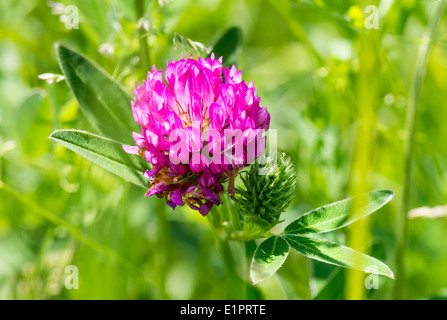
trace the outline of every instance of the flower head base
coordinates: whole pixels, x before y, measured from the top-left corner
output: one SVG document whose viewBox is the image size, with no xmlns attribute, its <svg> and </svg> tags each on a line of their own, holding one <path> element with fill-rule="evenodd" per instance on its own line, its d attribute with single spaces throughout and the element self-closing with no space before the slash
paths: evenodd
<svg viewBox="0 0 447 320">
<path fill-rule="evenodd" d="M 228 191 L 234 196 L 234 179 L 240 169 L 250 164 L 265 151 L 265 138 L 261 135 L 269 128 L 270 116 L 265 106 L 260 108 L 260 98 L 256 96 L 256 89 L 251 81 L 249 84 L 242 80 L 242 73 L 234 66 L 230 68 L 222 68 L 222 58 L 216 60 L 212 54 L 210 58 L 199 58 L 195 60 L 192 55 L 188 60 L 183 55 L 181 60 L 168 62 L 164 72 L 153 67 L 146 80 L 133 91 L 135 98 L 131 104 L 135 122 L 141 126 L 141 133 L 133 133 L 136 146 L 122 146 L 126 152 L 139 155 L 152 164 L 152 169 L 145 172 L 145 176 L 151 180 L 151 188 L 147 191 L 146 196 L 156 195 L 165 198 L 168 205 L 174 208 L 178 205 L 188 204 L 192 209 L 197 210 L 203 215 L 208 214 L 214 204 L 219 206 L 222 202 L 220 196 L 224 190 L 223 183 L 228 181 Z"/>
<path fill-rule="evenodd" d="M 237 188 L 236 193 L 236 200 L 242 214 L 246 220 L 249 219 L 261 220 L 269 223 L 271 228 L 281 221 L 279 221 L 281 213 L 285 211 L 289 205 L 295 194 L 296 184 L 296 174 L 294 166 L 290 158 L 283 154 L 278 153 L 276 156 L 268 158 L 266 164 L 262 165 L 257 162 L 251 166 L 247 172 L 241 173 L 241 178 L 245 188 Z"/>
</svg>

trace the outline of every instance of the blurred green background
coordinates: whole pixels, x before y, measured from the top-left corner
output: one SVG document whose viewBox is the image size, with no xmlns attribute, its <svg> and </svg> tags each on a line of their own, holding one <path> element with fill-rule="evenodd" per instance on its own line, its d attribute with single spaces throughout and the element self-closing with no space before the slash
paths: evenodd
<svg viewBox="0 0 447 320">
<path fill-rule="evenodd" d="M 60 42 L 74 47 L 94 60 L 130 91 L 146 74 L 150 62 L 164 68 L 167 59 L 180 58 L 182 52 L 206 55 L 195 51 L 190 40 L 211 48 L 228 28 L 238 26 L 242 31 L 242 41 L 235 58 L 246 82 L 253 80 L 262 104 L 271 112 L 271 128 L 278 130 L 278 148 L 292 157 L 298 174 L 298 188 L 293 203 L 283 217 L 288 221 L 313 208 L 342 199 L 358 191 L 389 189 L 396 192 L 395 198 L 378 212 L 344 230 L 328 233 L 325 238 L 348 244 L 383 261 L 396 271 L 396 253 L 403 263 L 399 295 L 393 293 L 396 281 L 380 277 L 378 289 L 365 289 L 365 274 L 347 271 L 307 259 L 294 252 L 275 276 L 249 290 L 249 297 L 255 299 L 427 299 L 447 297 L 447 220 L 445 216 L 415 218 L 403 223 L 402 201 L 404 186 L 409 186 L 408 208 L 444 206 L 447 202 L 447 107 L 447 14 L 437 11 L 438 1 L 260 0 L 182 0 L 162 1 L 88 0 L 50 2 L 34 0 L 0 1 L 0 299 L 232 299 L 238 296 L 225 285 L 225 273 L 209 220 L 186 208 L 169 209 L 159 198 L 143 198 L 144 190 L 123 181 L 47 138 L 53 130 L 63 128 L 90 129 L 65 81 L 49 83 L 37 77 L 46 73 L 61 74 L 53 44 Z M 412 173 L 405 181 L 407 125 L 406 120 L 410 104 L 417 106 Z M 79 29 L 67 29 L 63 20 L 67 4 L 79 9 Z M 378 6 L 379 29 L 365 29 L 365 9 L 369 4 Z M 66 289 L 67 265 L 76 265 L 79 271 L 79 289 Z M 433 36 L 426 64 L 422 63 L 420 47 L 426 44 L 430 29 Z M 443 15 L 434 27 L 432 22 L 436 14 Z M 248 255 L 253 253 L 253 244 L 248 244 Z"/>
</svg>

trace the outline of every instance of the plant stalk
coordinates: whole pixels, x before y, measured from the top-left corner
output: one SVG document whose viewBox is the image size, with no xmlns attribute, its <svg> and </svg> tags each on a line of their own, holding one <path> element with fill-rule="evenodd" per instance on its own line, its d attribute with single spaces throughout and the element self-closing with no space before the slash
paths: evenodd
<svg viewBox="0 0 447 320">
<path fill-rule="evenodd" d="M 218 248 L 224 267 L 228 282 L 227 281 L 228 294 L 231 295 L 230 299 L 245 299 L 246 295 L 242 287 L 244 284 L 238 276 L 238 268 L 234 254 L 228 237 L 226 233 L 221 232 L 222 227 L 224 222 L 228 222 L 228 218 L 232 219 L 231 216 L 232 215 L 231 210 L 225 210 L 221 208 L 214 208 L 210 214 L 210 218 L 214 231 Z"/>
<path fill-rule="evenodd" d="M 155 201 L 155 209 L 157 217 L 158 229 L 157 238 L 156 242 L 159 249 L 156 255 L 156 272 L 158 275 L 158 279 L 157 283 L 160 295 L 160 299 L 167 299 L 168 297 L 166 290 L 166 282 L 168 267 L 168 262 L 170 247 L 170 233 L 169 222 L 167 216 L 165 203 L 161 200 L 157 199 L 159 201 Z M 146 36 L 144 29 L 138 26 L 138 35 L 140 47 L 140 68 L 143 78 L 146 78 L 146 73 L 150 68 L 150 51 Z M 135 6 L 137 17 L 137 21 L 145 16 L 145 0 L 135 0 Z"/>
<path fill-rule="evenodd" d="M 157 237 L 157 246 L 159 249 L 156 254 L 157 262 L 158 286 L 160 294 L 160 299 L 167 299 L 168 297 L 166 290 L 166 282 L 168 267 L 168 259 L 171 247 L 170 242 L 170 232 L 169 223 L 166 212 L 166 205 L 162 199 L 156 199 L 155 210 L 156 210 L 158 226 Z"/>
<path fill-rule="evenodd" d="M 373 133 L 373 129 L 376 121 L 375 110 L 377 105 L 378 87 L 379 80 L 378 75 L 379 65 L 380 61 L 377 57 L 379 40 L 377 38 L 377 31 L 373 30 L 364 30 L 360 36 L 358 45 L 359 69 L 357 76 L 356 99 L 358 118 L 357 127 L 355 133 L 355 141 L 352 153 L 352 160 L 349 185 L 349 193 L 353 196 L 370 191 L 370 178 L 369 173 L 374 165 L 372 161 L 374 152 Z M 348 246 L 359 251 L 364 251 L 367 247 L 370 236 L 368 219 L 363 219 L 348 228 Z M 351 300 L 359 300 L 365 298 L 364 280 L 365 276 L 363 272 L 356 270 L 347 270 L 346 275 L 345 298 Z M 366 204 L 361 198 L 357 198 L 353 202 L 351 214 L 364 209 Z"/>
<path fill-rule="evenodd" d="M 142 70 L 144 78 L 146 76 L 146 72 L 151 69 L 150 64 L 151 64 L 150 57 L 150 49 L 147 40 L 146 31 L 143 27 L 138 27 L 138 35 L 140 47 L 140 60 L 141 58 L 140 69 Z M 137 20 L 145 17 L 144 0 L 135 0 L 135 6 L 137 14 Z"/>
<path fill-rule="evenodd" d="M 288 26 L 290 30 L 297 40 L 304 44 L 307 49 L 314 58 L 318 65 L 321 66 L 325 64 L 325 60 L 318 52 L 310 41 L 302 25 L 299 21 L 293 14 L 293 7 L 285 7 L 285 2 L 279 1 L 271 0 L 270 3 L 278 12 L 283 18 L 285 22 Z"/>
<path fill-rule="evenodd" d="M 247 299 L 247 294 L 248 268 L 246 254 L 246 248 L 245 241 L 236 241 L 235 244 L 236 254 L 238 258 L 237 259 L 240 265 L 239 269 L 240 275 L 243 281 L 243 289 L 242 293 L 243 295 L 243 299 Z M 234 201 L 233 202 L 227 194 L 226 199 L 226 203 L 227 209 L 229 213 L 232 226 L 235 231 L 242 233 L 241 215 Z"/>
<path fill-rule="evenodd" d="M 446 1 L 438 1 L 435 6 L 434 10 L 434 14 L 420 45 L 418 53 L 413 81 L 408 97 L 408 105 L 406 121 L 405 156 L 405 161 L 403 187 L 403 192 L 401 202 L 401 208 L 396 220 L 396 233 L 397 243 L 395 256 L 396 270 L 396 281 L 393 294 L 393 299 L 401 299 L 403 291 L 405 276 L 405 252 L 408 234 L 408 226 L 407 215 L 410 208 L 411 182 L 413 168 L 414 148 L 414 141 L 417 124 L 418 108 L 421 90 L 425 76 L 429 57 L 431 51 L 432 41 L 435 37 L 441 18 L 447 3 Z"/>
</svg>

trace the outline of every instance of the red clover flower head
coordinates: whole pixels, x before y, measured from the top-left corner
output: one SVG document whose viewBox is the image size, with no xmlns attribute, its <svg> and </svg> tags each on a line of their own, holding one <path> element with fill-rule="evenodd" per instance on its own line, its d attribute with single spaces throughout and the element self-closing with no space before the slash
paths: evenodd
<svg viewBox="0 0 447 320">
<path fill-rule="evenodd" d="M 228 192 L 234 197 L 234 180 L 239 170 L 249 165 L 265 152 L 265 137 L 261 135 L 269 128 L 270 116 L 266 107 L 260 107 L 260 101 L 252 81 L 248 84 L 242 80 L 242 73 L 234 65 L 230 68 L 222 66 L 222 58 L 216 59 L 212 53 L 211 57 L 194 59 L 192 54 L 188 60 L 183 55 L 181 60 L 168 62 L 164 74 L 154 66 L 141 86 L 137 83 L 133 93 L 135 98 L 131 103 L 134 120 L 141 128 L 141 133 L 132 133 L 137 146 L 122 146 L 126 152 L 143 157 L 153 165 L 144 175 L 151 180 L 150 189 L 146 192 L 146 196 L 156 195 L 165 198 L 168 205 L 174 208 L 185 203 L 205 216 L 214 205 L 219 205 L 223 202 L 220 197 L 224 190 L 223 183 L 228 181 Z"/>
</svg>

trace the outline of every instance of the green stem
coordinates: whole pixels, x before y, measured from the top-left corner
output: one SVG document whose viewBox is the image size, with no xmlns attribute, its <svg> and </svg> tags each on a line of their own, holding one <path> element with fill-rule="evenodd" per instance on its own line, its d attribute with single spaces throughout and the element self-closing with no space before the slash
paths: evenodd
<svg viewBox="0 0 447 320">
<path fill-rule="evenodd" d="M 239 263 L 240 263 L 240 274 L 242 278 L 243 282 L 243 299 L 247 299 L 247 285 L 246 285 L 248 278 L 247 279 L 248 273 L 248 268 L 246 256 L 246 248 L 245 241 L 236 241 L 236 251 Z M 231 223 L 234 230 L 242 234 L 241 216 L 238 209 L 233 200 L 227 195 L 225 199 L 228 212 L 229 212 Z"/>
<path fill-rule="evenodd" d="M 282 17 L 292 33 L 296 38 L 299 41 L 304 44 L 307 49 L 315 59 L 318 65 L 320 66 L 325 64 L 325 60 L 318 52 L 309 40 L 305 31 L 303 27 L 299 21 L 293 14 L 293 7 L 285 7 L 284 3 L 280 1 L 275 0 L 271 0 L 270 3 L 278 12 Z"/>
<path fill-rule="evenodd" d="M 140 66 L 144 77 L 146 74 L 147 70 L 150 70 L 150 51 L 149 46 L 147 41 L 146 32 L 147 31 L 140 27 L 138 29 L 138 33 L 140 48 L 140 56 L 141 62 Z M 137 14 L 137 19 L 143 18 L 145 14 L 144 1 L 145 0 L 136 0 L 135 3 L 136 10 Z"/>
<path fill-rule="evenodd" d="M 157 256 L 156 267 L 158 278 L 158 286 L 160 294 L 160 299 L 167 299 L 168 297 L 166 290 L 166 282 L 168 266 L 168 261 L 170 245 L 170 233 L 169 222 L 166 213 L 166 206 L 164 202 L 160 200 L 157 200 L 155 206 L 155 210 L 156 210 L 158 226 L 157 247 L 159 248 Z M 138 33 L 140 48 L 140 58 L 141 60 L 140 69 L 144 78 L 148 69 L 150 71 L 150 51 L 146 36 L 146 32 L 147 31 L 140 27 L 138 29 Z M 135 6 L 138 20 L 145 17 L 145 0 L 135 0 Z"/>
<path fill-rule="evenodd" d="M 349 186 L 349 192 L 352 196 L 364 193 L 370 191 L 371 180 L 370 173 L 374 165 L 373 161 L 375 152 L 374 135 L 374 129 L 377 124 L 375 111 L 378 107 L 379 85 L 380 81 L 379 74 L 377 70 L 381 70 L 380 60 L 378 54 L 381 50 L 380 45 L 379 33 L 375 30 L 369 30 L 365 29 L 360 33 L 357 44 L 358 60 L 359 67 L 355 79 L 356 86 L 355 91 L 356 114 L 358 115 L 357 125 L 354 132 L 354 139 L 350 169 Z M 369 219 L 363 219 L 355 224 L 347 228 L 347 245 L 355 250 L 362 251 L 367 248 L 370 235 Z M 365 298 L 365 291 L 364 282 L 365 274 L 357 270 L 348 269 L 346 271 L 345 284 L 345 299 L 352 300 L 360 300 Z M 355 198 L 352 205 L 351 214 L 361 211 L 366 205 L 365 201 L 361 198 Z M 376 0 L 375 4 L 379 4 Z"/>
<path fill-rule="evenodd" d="M 168 266 L 168 260 L 170 248 L 170 232 L 169 223 L 166 212 L 166 206 L 165 202 L 161 199 L 157 199 L 155 207 L 156 212 L 157 216 L 158 225 L 157 238 L 157 246 L 158 250 L 157 259 L 158 286 L 160 293 L 160 299 L 167 299 L 168 297 L 166 291 L 166 282 Z"/>
<path fill-rule="evenodd" d="M 404 263 L 408 229 L 407 220 L 407 214 L 410 208 L 411 182 L 414 152 L 414 139 L 416 130 L 419 100 L 422 86 L 425 76 L 429 56 L 431 49 L 432 40 L 434 38 L 444 10 L 446 5 L 446 1 L 438 1 L 434 10 L 434 15 L 428 28 L 423 38 L 423 42 L 419 48 L 418 54 L 412 86 L 408 98 L 408 106 L 406 122 L 405 159 L 405 167 L 403 185 L 403 191 L 400 214 L 397 217 L 396 229 L 397 243 L 395 258 L 396 264 L 396 281 L 393 294 L 395 299 L 401 299 L 404 285 Z"/>
<path fill-rule="evenodd" d="M 224 210 L 220 208 L 215 208 L 210 214 L 210 219 L 213 226 L 217 244 L 227 277 L 228 281 L 226 283 L 228 287 L 228 294 L 231 295 L 230 299 L 244 299 L 246 294 L 240 295 L 244 292 L 241 287 L 242 283 L 237 273 L 237 264 L 230 243 L 229 239 L 226 233 L 221 233 L 222 226 L 227 217 L 226 213 L 231 215 L 230 211 L 224 212 Z"/>
</svg>

